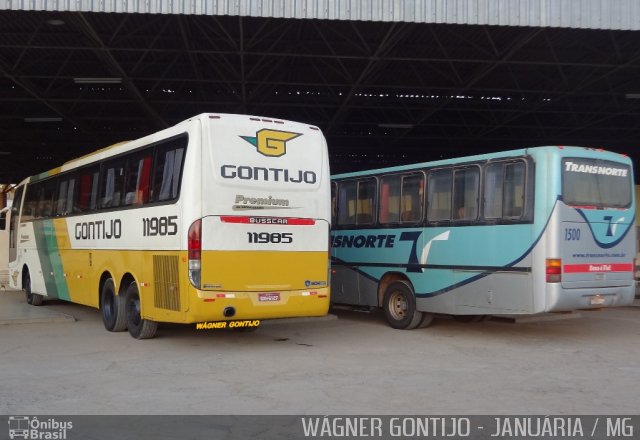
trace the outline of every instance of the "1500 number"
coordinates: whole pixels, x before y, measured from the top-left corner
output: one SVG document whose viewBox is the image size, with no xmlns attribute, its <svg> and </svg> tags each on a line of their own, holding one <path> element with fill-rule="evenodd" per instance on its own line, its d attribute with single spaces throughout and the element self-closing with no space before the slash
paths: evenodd
<svg viewBox="0 0 640 440">
<path fill-rule="evenodd" d="M 568 241 L 575 241 L 580 240 L 580 229 L 578 228 L 565 228 L 565 240 Z"/>
<path fill-rule="evenodd" d="M 259 233 L 253 232 L 248 232 L 248 239 L 249 243 L 257 243 L 261 244 L 272 243 L 292 243 L 293 239 L 293 233 L 271 233 L 263 232 Z"/>
<path fill-rule="evenodd" d="M 159 236 L 176 235 L 178 230 L 177 220 L 177 216 L 169 216 L 167 217 L 159 217 L 143 218 L 143 236 Z"/>
</svg>

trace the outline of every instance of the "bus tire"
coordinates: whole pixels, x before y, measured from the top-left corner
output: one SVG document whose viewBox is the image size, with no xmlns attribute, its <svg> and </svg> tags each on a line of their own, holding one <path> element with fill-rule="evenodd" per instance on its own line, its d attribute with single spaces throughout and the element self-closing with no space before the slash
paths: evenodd
<svg viewBox="0 0 640 440">
<path fill-rule="evenodd" d="M 23 289 L 25 293 L 27 303 L 34 306 L 40 306 L 43 302 L 43 296 L 38 294 L 32 293 L 31 288 L 31 283 L 30 276 L 27 271 L 23 284 Z"/>
<path fill-rule="evenodd" d="M 416 302 L 415 295 L 411 286 L 406 281 L 395 281 L 389 285 L 385 293 L 383 301 L 383 308 L 385 317 L 391 328 L 408 330 L 416 328 L 420 325 L 424 318 L 423 313 L 416 310 Z"/>
<path fill-rule="evenodd" d="M 132 282 L 127 289 L 125 301 L 127 328 L 131 336 L 137 339 L 148 339 L 154 337 L 157 329 L 157 323 L 153 321 L 141 318 L 141 314 L 140 299 L 136 282 Z"/>
<path fill-rule="evenodd" d="M 108 331 L 115 332 L 120 332 L 127 329 L 127 321 L 125 304 L 125 300 L 122 295 L 116 295 L 114 282 L 111 277 L 104 282 L 101 292 L 100 303 L 101 312 L 104 326 Z"/>
<path fill-rule="evenodd" d="M 435 318 L 435 313 L 433 313 L 423 312 L 423 317 L 419 325 L 418 324 L 418 328 L 425 328 L 431 325 L 433 322 Z"/>
</svg>

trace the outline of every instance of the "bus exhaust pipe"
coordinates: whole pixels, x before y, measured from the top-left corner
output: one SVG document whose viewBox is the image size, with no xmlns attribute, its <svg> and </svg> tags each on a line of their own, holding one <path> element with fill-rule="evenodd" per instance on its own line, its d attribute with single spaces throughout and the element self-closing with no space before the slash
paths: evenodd
<svg viewBox="0 0 640 440">
<path fill-rule="evenodd" d="M 234 307 L 226 307 L 223 311 L 223 315 L 228 318 L 232 317 L 235 315 L 236 311 Z"/>
</svg>

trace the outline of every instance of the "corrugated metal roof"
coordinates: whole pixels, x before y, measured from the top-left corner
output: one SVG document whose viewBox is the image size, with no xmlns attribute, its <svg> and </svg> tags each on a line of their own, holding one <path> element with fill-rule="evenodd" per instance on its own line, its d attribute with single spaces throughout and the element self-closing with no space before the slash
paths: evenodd
<svg viewBox="0 0 640 440">
<path fill-rule="evenodd" d="M 578 28 L 595 29 L 640 30 L 640 1 L 636 0 L 0 0 L 0 9 L 35 11 L 65 11 L 162 14 L 220 15 L 306 19 L 435 23 Z"/>
<path fill-rule="evenodd" d="M 538 145 L 578 145 L 608 149 L 631 156 L 640 170 L 640 56 L 636 31 L 540 27 L 270 18 L 235 16 L 37 11 L 6 11 L 0 11 L 0 146 L 12 156 L 0 162 L 0 181 L 17 181 L 102 146 L 124 139 L 135 139 L 203 112 L 239 113 L 302 121 L 322 128 L 330 146 L 332 170 L 336 172 L 463 155 Z M 43 118 L 62 119 L 56 122 L 34 123 L 26 119 Z M 120 78 L 121 82 L 105 83 L 91 78 Z M 88 79 L 87 83 L 77 83 L 76 78 Z"/>
</svg>

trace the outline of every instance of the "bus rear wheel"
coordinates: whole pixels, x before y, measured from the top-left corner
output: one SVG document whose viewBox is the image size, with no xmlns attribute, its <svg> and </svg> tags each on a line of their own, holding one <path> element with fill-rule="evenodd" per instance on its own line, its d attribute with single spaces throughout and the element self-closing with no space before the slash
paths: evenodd
<svg viewBox="0 0 640 440">
<path fill-rule="evenodd" d="M 27 303 L 31 305 L 38 306 L 42 304 L 43 300 L 43 296 L 38 294 L 33 293 L 31 290 L 31 283 L 30 276 L 27 271 L 27 273 L 23 282 L 23 289 L 25 293 Z"/>
<path fill-rule="evenodd" d="M 101 291 L 100 304 L 104 326 L 108 331 L 117 332 L 123 331 L 127 329 L 127 321 L 125 304 L 125 300 L 122 295 L 116 295 L 114 282 L 112 278 L 110 278 L 105 281 Z"/>
<path fill-rule="evenodd" d="M 127 289 L 125 303 L 127 328 L 131 336 L 137 339 L 148 339 L 154 337 L 157 329 L 157 323 L 153 321 L 141 318 L 141 313 L 140 300 L 137 286 L 135 282 L 132 282 Z"/>
<path fill-rule="evenodd" d="M 416 310 L 416 305 L 415 294 L 411 286 L 407 283 L 403 281 L 395 281 L 389 285 L 385 293 L 383 301 L 383 307 L 385 318 L 391 327 L 397 329 L 404 329 L 408 330 L 416 328 L 422 324 L 424 318 L 423 313 Z"/>
</svg>

